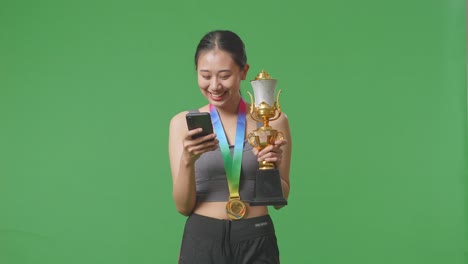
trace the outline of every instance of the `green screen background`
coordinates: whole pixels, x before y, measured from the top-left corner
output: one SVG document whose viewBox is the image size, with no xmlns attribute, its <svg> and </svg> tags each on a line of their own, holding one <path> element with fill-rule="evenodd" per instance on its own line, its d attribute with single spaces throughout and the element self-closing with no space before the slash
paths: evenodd
<svg viewBox="0 0 468 264">
<path fill-rule="evenodd" d="M 278 81 L 278 88 L 283 90 L 280 102 L 290 121 L 293 139 L 290 205 L 278 211 L 272 210 L 280 246 L 282 263 L 457 264 L 468 263 L 466 199 L 467 147 L 465 2 L 460 0 L 326 1 L 117 1 L 1 1 L 0 6 L 0 264 L 45 263 L 81 264 L 86 263 L 176 263 L 185 219 L 175 211 L 167 151 L 169 119 L 178 112 L 205 104 L 197 86 L 193 57 L 198 40 L 212 29 L 232 29 L 245 40 L 250 66 L 248 81 L 264 68 Z M 244 82 L 241 90 L 251 91 L 250 83 Z"/>
</svg>

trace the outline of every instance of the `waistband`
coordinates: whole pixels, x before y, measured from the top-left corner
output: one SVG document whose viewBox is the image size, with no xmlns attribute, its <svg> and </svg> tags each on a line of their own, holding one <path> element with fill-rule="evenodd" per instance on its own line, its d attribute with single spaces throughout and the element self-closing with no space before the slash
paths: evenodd
<svg viewBox="0 0 468 264">
<path fill-rule="evenodd" d="M 191 214 L 187 220 L 185 228 L 185 234 L 212 240 L 223 241 L 228 232 L 232 244 L 233 243 L 237 243 L 244 240 L 248 240 L 257 237 L 268 235 L 275 234 L 273 222 L 269 214 L 267 215 L 251 218 L 236 220 L 226 220 L 213 218 L 196 214 Z"/>
</svg>

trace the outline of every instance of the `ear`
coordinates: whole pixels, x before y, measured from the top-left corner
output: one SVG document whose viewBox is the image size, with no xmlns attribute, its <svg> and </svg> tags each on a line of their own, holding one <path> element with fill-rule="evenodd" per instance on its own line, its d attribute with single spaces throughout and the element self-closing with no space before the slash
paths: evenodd
<svg viewBox="0 0 468 264">
<path fill-rule="evenodd" d="M 242 70 L 241 71 L 241 80 L 245 80 L 249 69 L 250 68 L 249 64 L 246 64 Z"/>
</svg>

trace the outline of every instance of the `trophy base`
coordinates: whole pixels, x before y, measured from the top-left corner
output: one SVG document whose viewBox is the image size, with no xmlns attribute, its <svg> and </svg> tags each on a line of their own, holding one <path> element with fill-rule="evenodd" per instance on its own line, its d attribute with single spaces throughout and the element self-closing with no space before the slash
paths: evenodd
<svg viewBox="0 0 468 264">
<path fill-rule="evenodd" d="M 278 169 L 269 169 L 267 170 L 257 170 L 255 189 L 255 198 L 249 202 L 251 206 L 278 205 L 287 205 L 287 200 L 283 196 L 281 181 L 281 178 Z"/>
</svg>

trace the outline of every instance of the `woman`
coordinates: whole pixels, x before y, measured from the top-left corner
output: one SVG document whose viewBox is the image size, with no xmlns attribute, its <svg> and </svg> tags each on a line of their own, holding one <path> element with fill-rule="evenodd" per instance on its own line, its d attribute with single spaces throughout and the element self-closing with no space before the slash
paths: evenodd
<svg viewBox="0 0 468 264">
<path fill-rule="evenodd" d="M 244 135 L 255 129 L 260 125 L 244 111 L 250 107 L 242 99 L 240 91 L 241 81 L 246 79 L 249 68 L 243 42 L 236 34 L 230 31 L 219 30 L 207 33 L 200 41 L 195 54 L 195 61 L 200 91 L 209 103 L 195 111 L 210 112 L 215 127 L 215 133 L 194 139 L 191 138 L 202 131 L 199 129 L 188 130 L 185 117 L 188 112 L 184 111 L 173 117 L 170 123 L 169 152 L 173 184 L 173 198 L 178 211 L 188 217 L 185 228 L 179 259 L 179 263 L 217 264 L 228 263 L 279 263 L 279 253 L 273 225 L 266 206 L 250 206 L 248 202 L 254 197 L 255 177 L 259 162 L 264 160 L 275 163 L 281 175 L 283 193 L 286 199 L 289 194 L 289 174 L 291 151 L 291 141 L 288 121 L 284 112 L 278 120 L 269 123 L 272 127 L 284 133 L 284 140 L 279 140 L 259 152 L 247 143 Z M 228 204 L 237 197 L 240 201 L 243 210 L 229 214 Z M 241 165 L 239 171 L 230 170 L 237 161 Z M 232 161 L 228 160 L 239 154 L 242 158 Z M 237 183 L 232 183 L 231 179 L 237 179 Z"/>
</svg>

